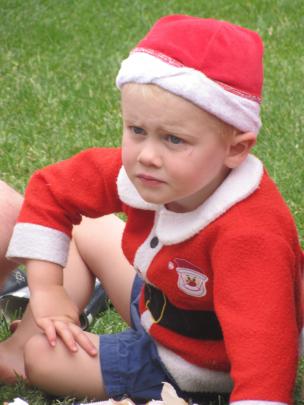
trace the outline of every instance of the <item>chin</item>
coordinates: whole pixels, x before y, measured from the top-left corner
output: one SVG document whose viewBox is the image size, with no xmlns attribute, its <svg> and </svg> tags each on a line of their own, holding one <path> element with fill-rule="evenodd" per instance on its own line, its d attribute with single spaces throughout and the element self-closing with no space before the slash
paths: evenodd
<svg viewBox="0 0 304 405">
<path fill-rule="evenodd" d="M 160 205 L 164 204 L 164 202 L 158 198 L 149 197 L 142 194 L 141 195 L 141 196 L 145 202 L 152 204 Z"/>
<path fill-rule="evenodd" d="M 159 205 L 166 204 L 166 201 L 165 201 L 157 196 L 149 195 L 148 193 L 142 192 L 141 193 L 138 189 L 138 192 L 143 200 L 148 203 L 153 204 Z"/>
</svg>

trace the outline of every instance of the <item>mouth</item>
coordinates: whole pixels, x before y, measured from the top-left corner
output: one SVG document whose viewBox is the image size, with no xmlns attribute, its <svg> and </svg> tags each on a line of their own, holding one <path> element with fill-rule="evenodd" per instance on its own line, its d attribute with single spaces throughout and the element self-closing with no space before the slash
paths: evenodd
<svg viewBox="0 0 304 405">
<path fill-rule="evenodd" d="M 148 174 L 138 174 L 137 176 L 136 174 L 136 178 L 140 180 L 143 184 L 156 185 L 164 184 L 165 183 L 164 181 L 160 179 L 155 177 Z"/>
</svg>

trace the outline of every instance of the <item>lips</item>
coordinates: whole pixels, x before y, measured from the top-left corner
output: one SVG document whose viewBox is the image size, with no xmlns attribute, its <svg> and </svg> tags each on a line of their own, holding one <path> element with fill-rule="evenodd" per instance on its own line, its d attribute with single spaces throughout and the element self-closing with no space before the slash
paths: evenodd
<svg viewBox="0 0 304 405">
<path fill-rule="evenodd" d="M 151 175 L 142 173 L 135 176 L 143 183 L 148 184 L 153 184 L 158 185 L 156 184 L 161 184 L 165 183 L 164 181 Z"/>
</svg>

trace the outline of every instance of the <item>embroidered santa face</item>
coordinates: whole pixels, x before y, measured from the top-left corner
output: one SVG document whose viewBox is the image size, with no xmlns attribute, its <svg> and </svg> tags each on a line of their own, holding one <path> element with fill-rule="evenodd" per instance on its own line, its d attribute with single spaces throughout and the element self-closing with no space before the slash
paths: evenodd
<svg viewBox="0 0 304 405">
<path fill-rule="evenodd" d="M 196 297 L 200 297 L 205 296 L 207 292 L 206 287 L 206 282 L 208 281 L 208 277 L 202 273 L 200 269 L 188 261 L 184 259 L 175 259 L 169 262 L 169 268 L 175 269 L 178 274 L 178 279 L 177 284 L 179 289 L 188 295 Z"/>
</svg>

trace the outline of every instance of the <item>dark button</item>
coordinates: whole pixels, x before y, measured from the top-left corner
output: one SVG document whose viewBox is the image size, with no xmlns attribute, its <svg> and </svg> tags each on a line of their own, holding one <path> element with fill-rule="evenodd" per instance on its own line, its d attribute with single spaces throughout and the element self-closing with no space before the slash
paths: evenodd
<svg viewBox="0 0 304 405">
<path fill-rule="evenodd" d="M 156 236 L 152 238 L 150 242 L 150 247 L 152 248 L 154 248 L 158 245 L 159 241 L 159 240 Z"/>
</svg>

